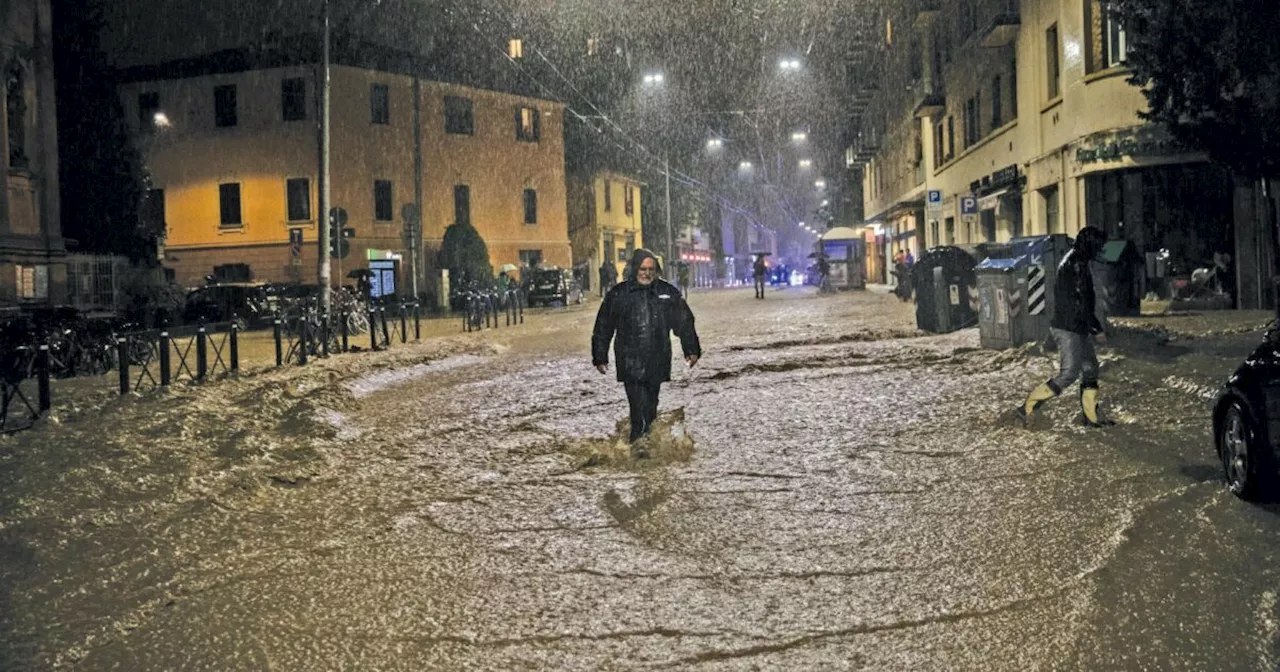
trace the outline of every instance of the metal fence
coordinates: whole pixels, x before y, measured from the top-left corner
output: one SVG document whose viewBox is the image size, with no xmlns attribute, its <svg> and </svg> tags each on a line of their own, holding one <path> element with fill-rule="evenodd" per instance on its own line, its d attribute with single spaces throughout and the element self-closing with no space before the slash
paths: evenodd
<svg viewBox="0 0 1280 672">
<path fill-rule="evenodd" d="M 512 289 L 504 292 L 470 292 L 466 295 L 463 313 L 463 330 L 467 332 L 476 331 L 486 328 L 499 328 L 500 322 L 505 320 L 506 327 L 524 323 L 524 311 L 527 306 L 527 298 L 524 292 L 518 289 Z"/>
<path fill-rule="evenodd" d="M 66 256 L 68 303 L 80 310 L 91 311 L 103 310 L 111 311 L 117 308 L 121 275 L 128 266 L 127 258 L 115 256 L 70 254 Z"/>
<path fill-rule="evenodd" d="M 119 391 L 122 395 L 134 391 L 142 392 L 162 388 L 181 381 L 202 382 L 212 377 L 232 375 L 239 370 L 238 326 L 235 321 L 170 329 L 155 329 L 122 334 L 117 337 L 117 352 Z"/>
<path fill-rule="evenodd" d="M 0 434 L 11 433 L 29 428 L 45 413 L 51 408 L 50 363 L 49 345 L 43 344 L 34 347 L 22 346 L 0 353 Z"/>
</svg>

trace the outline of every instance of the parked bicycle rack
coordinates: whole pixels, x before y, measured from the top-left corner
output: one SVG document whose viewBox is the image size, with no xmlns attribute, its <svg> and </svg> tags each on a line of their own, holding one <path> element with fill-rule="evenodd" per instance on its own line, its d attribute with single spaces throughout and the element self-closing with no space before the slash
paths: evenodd
<svg viewBox="0 0 1280 672">
<path fill-rule="evenodd" d="M 351 328 L 353 313 L 341 313 L 333 326 L 336 332 L 330 333 L 330 320 L 308 308 L 301 316 L 277 317 L 274 323 L 274 336 L 276 347 L 276 366 L 282 366 L 286 363 L 305 365 L 309 358 L 352 351 L 355 334 Z M 388 349 L 397 338 L 401 344 L 408 343 L 411 318 L 414 342 L 421 340 L 421 318 L 420 303 L 405 303 L 391 309 L 380 305 L 369 307 L 367 314 L 367 329 L 369 350 Z"/>
<path fill-rule="evenodd" d="M 156 329 L 122 334 L 117 337 L 117 358 L 120 395 L 128 394 L 131 390 L 140 392 L 165 387 L 185 379 L 191 382 L 202 382 L 219 373 L 230 375 L 239 371 L 238 340 L 239 327 L 234 320 L 228 322 L 171 329 Z"/>
</svg>

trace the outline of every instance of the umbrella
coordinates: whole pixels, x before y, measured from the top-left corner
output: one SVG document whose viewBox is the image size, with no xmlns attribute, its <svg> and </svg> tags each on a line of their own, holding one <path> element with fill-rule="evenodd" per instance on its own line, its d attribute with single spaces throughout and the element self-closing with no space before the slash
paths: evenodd
<svg viewBox="0 0 1280 672">
<path fill-rule="evenodd" d="M 518 270 L 518 268 L 515 264 L 507 263 L 500 267 L 500 272 L 510 272 Z"/>
</svg>

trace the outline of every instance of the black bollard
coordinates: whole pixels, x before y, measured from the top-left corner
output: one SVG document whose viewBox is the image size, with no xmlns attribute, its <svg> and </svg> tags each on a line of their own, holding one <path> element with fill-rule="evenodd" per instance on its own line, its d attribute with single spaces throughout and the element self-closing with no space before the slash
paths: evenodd
<svg viewBox="0 0 1280 672">
<path fill-rule="evenodd" d="M 239 330 L 237 322 L 233 322 L 231 326 L 229 338 L 230 338 L 230 372 L 238 372 L 239 368 L 238 355 L 238 334 Z"/>
<path fill-rule="evenodd" d="M 49 347 L 47 343 L 39 346 L 38 355 L 38 404 L 39 412 L 42 413 L 49 411 L 51 407 L 50 366 Z"/>
<path fill-rule="evenodd" d="M 310 347 L 309 334 L 310 328 L 307 314 L 304 311 L 298 322 L 300 334 L 299 336 L 300 340 L 298 350 L 299 355 L 298 360 L 298 365 L 307 365 L 308 349 Z"/>
<path fill-rule="evenodd" d="M 277 317 L 273 322 L 273 333 L 275 344 L 276 367 L 281 367 L 283 364 L 283 352 L 282 333 L 281 320 Z"/>
<path fill-rule="evenodd" d="M 407 342 L 407 312 L 403 303 L 399 305 L 400 321 L 400 332 L 402 344 Z"/>
<path fill-rule="evenodd" d="M 203 381 L 206 377 L 207 371 L 207 336 L 205 327 L 203 325 L 198 328 L 196 337 L 197 357 L 197 380 Z"/>
<path fill-rule="evenodd" d="M 385 306 L 380 306 L 379 309 L 383 338 L 383 342 L 387 348 L 391 345 L 391 340 L 389 335 L 387 322 L 385 312 Z"/>
<path fill-rule="evenodd" d="M 122 337 L 117 339 L 118 355 L 119 390 L 121 395 L 129 394 L 129 369 L 128 338 Z"/>
<path fill-rule="evenodd" d="M 370 342 L 371 350 L 378 350 L 377 337 L 377 323 L 376 319 L 377 315 L 375 308 L 371 307 L 369 313 L 369 322 L 368 326 L 370 338 Z"/>
<path fill-rule="evenodd" d="M 349 326 L 348 322 L 349 314 L 344 312 L 341 317 L 341 352 L 346 353 L 349 349 Z"/>
<path fill-rule="evenodd" d="M 171 384 L 170 336 L 167 331 L 161 331 L 159 338 L 159 349 L 160 363 L 161 385 L 166 386 Z"/>
<path fill-rule="evenodd" d="M 321 348 L 322 356 L 326 358 L 330 356 L 329 347 L 329 322 L 327 314 L 322 314 L 320 328 L 322 343 Z"/>
<path fill-rule="evenodd" d="M 420 341 L 421 339 L 420 305 L 419 302 L 415 302 L 413 311 L 415 331 L 415 341 Z"/>
</svg>

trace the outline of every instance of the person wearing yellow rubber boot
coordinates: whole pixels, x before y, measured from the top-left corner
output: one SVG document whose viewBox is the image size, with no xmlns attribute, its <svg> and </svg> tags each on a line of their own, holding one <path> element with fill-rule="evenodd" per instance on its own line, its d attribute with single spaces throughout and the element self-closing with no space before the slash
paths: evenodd
<svg viewBox="0 0 1280 672">
<path fill-rule="evenodd" d="M 1106 241 L 1105 233 L 1094 227 L 1084 227 L 1075 239 L 1073 246 L 1058 267 L 1054 290 L 1055 305 L 1050 330 L 1060 352 L 1060 370 L 1058 375 L 1033 389 L 1017 412 L 1024 423 L 1029 423 L 1037 408 L 1045 402 L 1058 396 L 1079 378 L 1080 384 L 1081 423 L 1090 427 L 1102 427 L 1114 424 L 1100 413 L 1098 400 L 1099 368 L 1094 342 L 1106 343 L 1105 327 L 1097 316 L 1093 282 L 1089 264 L 1101 251 Z"/>
</svg>

